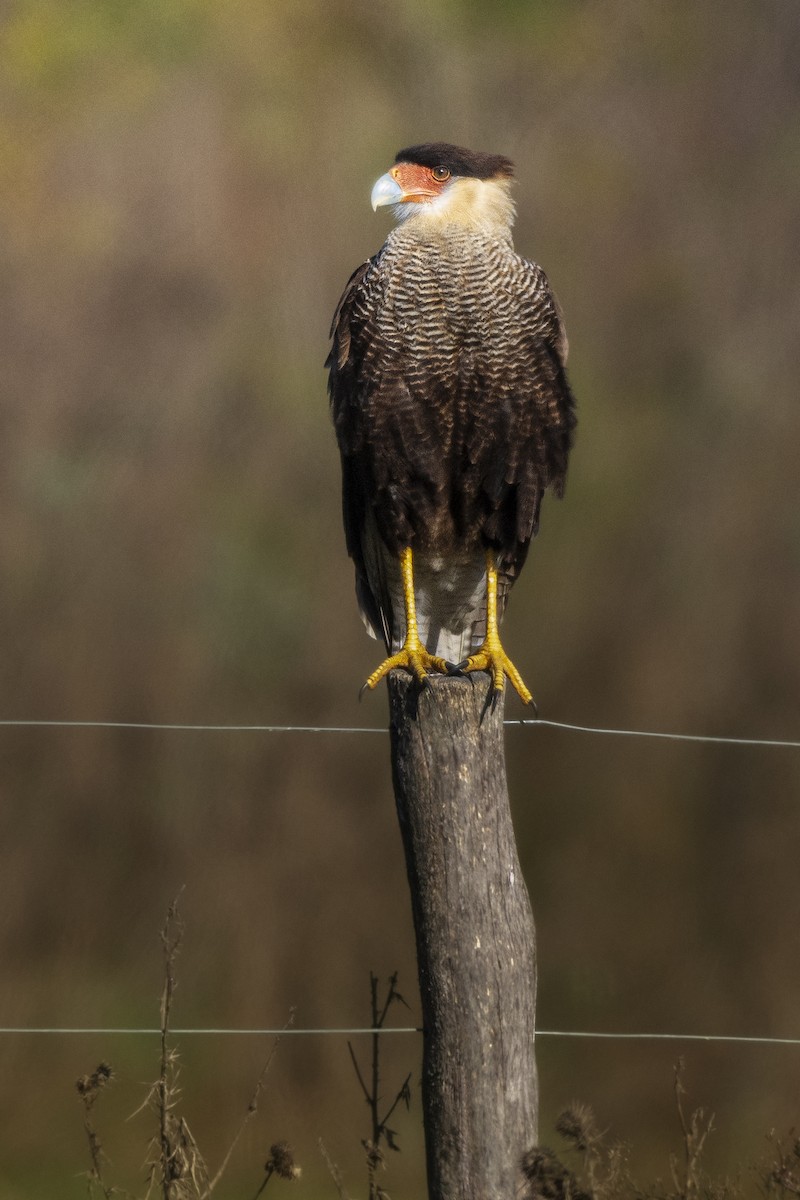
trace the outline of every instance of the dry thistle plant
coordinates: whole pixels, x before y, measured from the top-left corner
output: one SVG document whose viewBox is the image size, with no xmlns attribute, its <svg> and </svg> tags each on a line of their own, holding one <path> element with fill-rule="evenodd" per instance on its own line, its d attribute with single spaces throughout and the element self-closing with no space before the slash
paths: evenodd
<svg viewBox="0 0 800 1200">
<path fill-rule="evenodd" d="M 577 1157 L 575 1169 L 568 1168 L 554 1152 L 545 1147 L 535 1147 L 524 1156 L 521 1164 L 524 1186 L 521 1200 L 600 1200 L 609 1200 L 626 1192 L 629 1184 L 626 1147 L 621 1143 L 606 1144 L 605 1134 L 598 1130 L 592 1110 L 587 1106 L 573 1101 L 557 1118 L 555 1128 L 566 1144 L 566 1149 Z"/>
<path fill-rule="evenodd" d="M 573 1157 L 574 1167 L 567 1166 L 561 1157 L 545 1147 L 535 1147 L 522 1157 L 521 1168 L 524 1182 L 518 1200 L 734 1200 L 744 1194 L 740 1185 L 727 1180 L 711 1181 L 702 1168 L 702 1157 L 707 1139 L 713 1128 L 713 1115 L 709 1116 L 700 1107 L 687 1116 L 684 1104 L 686 1093 L 683 1083 L 684 1062 L 681 1058 L 675 1066 L 674 1093 L 682 1146 L 680 1154 L 670 1154 L 671 1187 L 665 1187 L 660 1180 L 643 1188 L 632 1179 L 628 1167 L 628 1149 L 624 1143 L 607 1141 L 607 1132 L 598 1130 L 592 1110 L 585 1105 L 573 1103 L 561 1113 L 555 1124 L 556 1130 L 566 1144 L 564 1154 Z M 787 1192 L 781 1192 L 777 1200 L 789 1200 Z"/>
<path fill-rule="evenodd" d="M 246 1111 L 216 1172 L 212 1175 L 185 1118 L 180 1112 L 180 1053 L 172 1043 L 170 1029 L 171 1015 L 176 985 L 176 963 L 183 941 L 184 925 L 178 910 L 179 894 L 169 907 L 161 938 L 164 963 L 164 979 L 160 1009 L 160 1057 L 158 1078 L 152 1083 L 143 1102 L 130 1117 L 147 1110 L 155 1116 L 156 1129 L 148 1147 L 145 1200 L 160 1195 L 163 1200 L 210 1200 L 226 1172 L 244 1130 L 257 1114 L 260 1097 L 280 1039 L 276 1037 L 253 1090 Z M 92 1074 L 81 1077 L 76 1085 L 84 1107 L 84 1124 L 89 1144 L 91 1166 L 86 1174 L 90 1198 L 100 1193 L 107 1200 L 115 1197 L 138 1198 L 107 1183 L 102 1172 L 107 1160 L 93 1120 L 93 1107 L 101 1091 L 114 1075 L 109 1065 L 102 1062 Z M 280 1141 L 271 1144 L 262 1179 L 254 1198 L 260 1197 L 272 1178 L 295 1179 L 301 1175 L 288 1142 Z M 294 1018 L 293 1010 L 284 1027 L 289 1028 Z"/>
<path fill-rule="evenodd" d="M 687 1119 L 683 1102 L 686 1092 L 683 1082 L 685 1063 L 682 1056 L 676 1064 L 674 1071 L 674 1090 L 677 1112 L 683 1139 L 682 1157 L 672 1154 L 670 1159 L 671 1173 L 674 1190 L 669 1200 L 696 1200 L 705 1190 L 705 1180 L 701 1160 L 706 1141 L 714 1126 L 714 1114 L 707 1115 L 702 1108 L 695 1109 Z"/>
<path fill-rule="evenodd" d="M 800 1139 L 792 1129 L 787 1136 L 790 1143 L 788 1149 L 772 1131 L 768 1136 L 768 1140 L 773 1146 L 772 1160 L 760 1167 L 759 1176 L 764 1195 L 779 1200 L 787 1200 L 791 1197 L 800 1197 Z"/>
<path fill-rule="evenodd" d="M 291 1146 L 286 1142 L 277 1142 L 270 1147 L 270 1156 L 264 1166 L 265 1176 L 253 1199 L 256 1200 L 263 1192 L 273 1175 L 288 1180 L 297 1179 L 301 1174 L 301 1168 L 295 1164 Z"/>
<path fill-rule="evenodd" d="M 87 1189 L 90 1197 L 98 1190 L 107 1199 L 114 1195 L 114 1189 L 106 1185 L 103 1176 L 103 1164 L 107 1161 L 94 1123 L 92 1110 L 100 1093 L 113 1078 L 112 1068 L 105 1062 L 101 1062 L 93 1073 L 80 1077 L 76 1082 L 76 1088 L 84 1106 L 84 1127 L 88 1140 L 91 1165 L 86 1175 L 88 1185 Z"/>
<path fill-rule="evenodd" d="M 569 1170 L 552 1150 L 543 1146 L 536 1146 L 523 1155 L 520 1165 L 523 1182 L 518 1200 L 591 1200 L 589 1194 L 582 1190 L 575 1174 Z"/>
<path fill-rule="evenodd" d="M 396 971 L 390 978 L 384 999 L 379 999 L 379 979 L 370 972 L 371 1020 L 371 1058 L 369 1071 L 363 1073 L 352 1045 L 348 1040 L 348 1048 L 358 1082 L 370 1112 L 370 1135 L 362 1141 L 366 1159 L 369 1200 L 390 1200 L 389 1194 L 378 1183 L 378 1172 L 386 1168 L 385 1147 L 398 1153 L 397 1132 L 387 1124 L 401 1102 L 409 1109 L 411 1097 L 409 1073 L 385 1110 L 381 1110 L 380 1047 L 380 1032 L 393 1005 L 399 1003 L 409 1007 L 397 988 L 398 973 Z M 339 1170 L 329 1157 L 324 1145 L 320 1142 L 320 1149 L 335 1183 L 340 1200 L 348 1200 Z"/>
<path fill-rule="evenodd" d="M 592 1112 L 587 1106 L 573 1103 L 556 1119 L 555 1128 L 566 1144 L 563 1153 L 576 1161 L 568 1167 L 560 1156 L 544 1146 L 534 1147 L 523 1156 L 521 1163 L 523 1182 L 516 1200 L 742 1200 L 749 1195 L 764 1200 L 789 1200 L 800 1195 L 800 1139 L 792 1129 L 784 1142 L 769 1134 L 772 1153 L 768 1159 L 749 1170 L 752 1186 L 748 1189 L 743 1181 L 741 1169 L 735 1178 L 710 1178 L 703 1165 L 703 1156 L 708 1138 L 714 1128 L 714 1116 L 697 1107 L 688 1115 L 685 1107 L 684 1062 L 681 1057 L 674 1068 L 673 1090 L 681 1140 L 681 1151 L 670 1155 L 670 1178 L 668 1184 L 659 1179 L 643 1187 L 631 1177 L 627 1166 L 628 1150 L 623 1143 L 607 1143 L 606 1134 L 598 1129 Z"/>
</svg>

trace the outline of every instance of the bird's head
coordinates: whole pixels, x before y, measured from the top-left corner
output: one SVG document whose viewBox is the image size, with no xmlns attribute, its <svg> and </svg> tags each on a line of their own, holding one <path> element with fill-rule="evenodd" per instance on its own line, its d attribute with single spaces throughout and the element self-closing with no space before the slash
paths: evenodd
<svg viewBox="0 0 800 1200">
<path fill-rule="evenodd" d="M 373 188 L 371 198 L 373 210 L 383 206 L 392 206 L 398 220 L 418 219 L 439 224 L 475 226 L 499 224 L 509 227 L 513 221 L 514 207 L 509 193 L 514 167 L 510 160 L 502 156 L 474 152 L 448 143 L 424 143 L 400 151 L 391 170 L 379 178 Z"/>
</svg>

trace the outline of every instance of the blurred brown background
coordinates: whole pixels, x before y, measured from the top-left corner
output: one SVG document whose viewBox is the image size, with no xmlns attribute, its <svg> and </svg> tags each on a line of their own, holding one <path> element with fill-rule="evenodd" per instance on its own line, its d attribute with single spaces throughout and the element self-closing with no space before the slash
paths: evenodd
<svg viewBox="0 0 800 1200">
<path fill-rule="evenodd" d="M 381 244 L 390 222 L 369 210 L 369 188 L 403 144 L 437 138 L 511 155 L 518 164 L 518 250 L 543 264 L 565 309 L 581 423 L 565 502 L 545 504 L 541 536 L 510 607 L 505 639 L 547 718 L 598 725 L 783 739 L 800 736 L 800 405 L 800 11 L 795 0 L 607 0 L 326 2 L 322 0 L 17 0 L 0 17 L 0 377 L 0 673 L 2 718 L 384 726 L 385 696 L 356 697 L 379 652 L 359 624 L 340 527 L 338 467 L 322 372 L 329 318 L 350 271 Z M 393 1014 L 400 1025 L 418 1020 L 409 905 L 383 736 L 0 729 L 1 1025 L 154 1026 L 161 981 L 159 926 L 180 885 L 187 929 L 173 1019 L 179 1026 L 279 1026 L 296 1004 L 298 1026 L 363 1024 L 368 1018 L 368 973 L 397 970 L 412 1011 Z M 514 813 L 539 931 L 541 1028 L 800 1036 L 800 751 L 691 745 L 510 728 L 508 747 Z M 0 1191 L 5 1198 L 82 1195 L 87 1161 L 73 1079 L 108 1058 L 119 1076 L 96 1114 L 119 1181 L 136 1184 L 149 1132 L 146 1116 L 125 1124 L 158 1067 L 155 1038 L 0 1036 Z M 241 1145 L 242 1189 L 256 1188 L 269 1141 L 288 1137 L 304 1167 L 303 1195 L 334 1195 L 316 1145 L 321 1135 L 355 1196 L 365 1192 L 361 1147 L 368 1118 L 341 1038 L 296 1038 L 281 1045 L 258 1120 Z M 680 1046 L 540 1040 L 544 1141 L 560 1105 L 576 1096 L 593 1104 L 601 1125 L 633 1144 L 636 1169 L 663 1175 L 675 1142 L 670 1070 Z M 800 1048 L 691 1045 L 686 1053 L 693 1099 L 718 1112 L 710 1153 L 721 1169 L 759 1157 L 765 1132 L 800 1117 Z M 181 1039 L 186 1117 L 214 1165 L 243 1112 L 266 1047 L 253 1039 Z M 416 1097 L 385 1183 L 395 1200 L 421 1195 L 421 1114 Z M 387 1045 L 387 1090 L 419 1065 L 419 1042 L 398 1036 Z"/>
</svg>

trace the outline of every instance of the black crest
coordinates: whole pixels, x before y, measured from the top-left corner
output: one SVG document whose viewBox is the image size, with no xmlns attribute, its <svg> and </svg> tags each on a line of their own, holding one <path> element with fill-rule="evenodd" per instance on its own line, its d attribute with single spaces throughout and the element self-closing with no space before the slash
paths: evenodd
<svg viewBox="0 0 800 1200">
<path fill-rule="evenodd" d="M 436 142 L 416 145 L 400 151 L 395 158 L 396 163 L 406 162 L 430 168 L 444 167 L 455 177 L 470 177 L 485 180 L 499 177 L 510 178 L 514 175 L 514 165 L 509 159 L 501 155 L 494 155 L 478 152 L 447 143 Z"/>
</svg>

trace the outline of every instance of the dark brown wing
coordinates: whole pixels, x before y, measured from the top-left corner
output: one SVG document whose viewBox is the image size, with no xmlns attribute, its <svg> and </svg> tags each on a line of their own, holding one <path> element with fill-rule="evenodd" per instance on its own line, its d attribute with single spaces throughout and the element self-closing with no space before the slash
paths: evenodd
<svg viewBox="0 0 800 1200">
<path fill-rule="evenodd" d="M 364 621 L 375 637 L 389 643 L 390 631 L 386 613 L 370 587 L 363 549 L 370 483 L 367 462 L 364 453 L 364 436 L 361 405 L 366 390 L 360 371 L 363 355 L 364 321 L 356 318 L 354 311 L 367 273 L 376 266 L 380 255 L 375 255 L 357 268 L 350 277 L 336 308 L 330 330 L 332 347 L 325 364 L 329 371 L 328 388 L 342 466 L 342 513 L 347 551 L 355 566 L 357 599 Z"/>
<path fill-rule="evenodd" d="M 564 492 L 569 454 L 576 424 L 575 401 L 566 374 L 568 343 L 561 310 L 544 272 L 537 264 L 519 259 L 523 277 L 517 282 L 521 302 L 517 319 L 517 336 L 496 384 L 498 394 L 508 396 L 509 415 L 504 429 L 495 428 L 476 437 L 472 450 L 484 482 L 484 503 L 488 505 L 483 526 L 485 538 L 498 552 L 498 613 L 503 614 L 510 590 L 525 562 L 530 544 L 537 531 L 543 494 L 549 487 L 559 498 Z M 505 468 L 502 472 L 492 442 L 506 445 Z"/>
<path fill-rule="evenodd" d="M 521 569 L 538 526 L 542 496 L 549 487 L 558 496 L 563 492 L 575 424 L 575 404 L 565 371 L 567 344 L 561 315 L 543 270 L 515 256 L 497 267 L 491 334 L 476 353 L 469 376 L 462 380 L 463 395 L 459 416 L 462 444 L 455 499 L 463 536 L 472 540 L 478 533 L 483 544 L 497 551 L 501 577 L 501 602 Z"/>
</svg>

